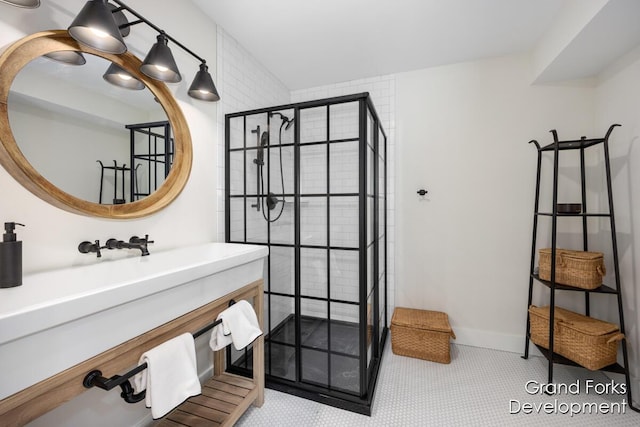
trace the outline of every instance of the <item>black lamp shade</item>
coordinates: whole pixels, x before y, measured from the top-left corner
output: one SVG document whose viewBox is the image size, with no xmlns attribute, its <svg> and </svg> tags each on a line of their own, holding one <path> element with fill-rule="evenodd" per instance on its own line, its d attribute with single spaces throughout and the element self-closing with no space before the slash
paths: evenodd
<svg viewBox="0 0 640 427">
<path fill-rule="evenodd" d="M 200 69 L 197 73 L 189 89 L 188 95 L 196 99 L 213 102 L 219 101 L 220 97 L 215 86 L 212 78 L 208 71 L 208 68 L 206 64 L 201 64 Z"/>
<path fill-rule="evenodd" d="M 19 7 L 32 9 L 37 8 L 40 6 L 40 0 L 0 0 L 0 2 Z"/>
<path fill-rule="evenodd" d="M 82 53 L 77 51 L 69 50 L 63 50 L 59 51 L 55 51 L 44 55 L 46 57 L 52 60 L 70 65 L 82 65 L 86 64 L 86 60 Z"/>
<path fill-rule="evenodd" d="M 145 58 L 140 68 L 141 72 L 154 79 L 170 83 L 176 83 L 181 81 L 182 79 L 177 66 L 170 49 L 167 44 L 169 39 L 163 34 L 157 35 L 157 41 L 152 47 Z"/>
<path fill-rule="evenodd" d="M 79 42 L 97 50 L 114 54 L 120 54 L 126 52 L 127 48 L 111 10 L 106 0 L 91 0 L 87 2 L 71 24 L 68 29 L 69 35 Z"/>
<path fill-rule="evenodd" d="M 113 62 L 108 68 L 103 77 L 106 81 L 114 85 L 124 88 L 134 90 L 141 90 L 145 88 L 144 83 L 134 77 L 129 73 Z"/>
</svg>

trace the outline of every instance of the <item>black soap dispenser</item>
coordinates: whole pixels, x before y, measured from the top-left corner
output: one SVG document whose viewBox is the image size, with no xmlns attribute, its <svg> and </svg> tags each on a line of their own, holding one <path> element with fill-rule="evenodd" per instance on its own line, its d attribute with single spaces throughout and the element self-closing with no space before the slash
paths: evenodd
<svg viewBox="0 0 640 427">
<path fill-rule="evenodd" d="M 17 237 L 14 230 L 16 225 L 24 226 L 25 225 L 13 222 L 7 222 L 4 224 L 5 232 L 3 235 L 3 240 L 0 244 L 0 288 L 8 288 L 22 285 L 22 241 L 17 241 Z"/>
</svg>

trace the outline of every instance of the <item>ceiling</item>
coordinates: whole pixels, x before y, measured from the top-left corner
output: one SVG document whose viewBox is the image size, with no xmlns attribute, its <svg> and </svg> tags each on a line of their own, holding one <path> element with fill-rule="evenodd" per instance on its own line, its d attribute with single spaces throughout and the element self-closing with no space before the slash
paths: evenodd
<svg viewBox="0 0 640 427">
<path fill-rule="evenodd" d="M 550 25 L 565 0 L 276 0 L 267 1 L 246 0 L 192 0 L 250 52 L 291 90 L 405 71 L 530 50 Z"/>
<path fill-rule="evenodd" d="M 490 57 L 534 51 L 550 32 L 565 36 L 556 40 L 555 55 L 535 70 L 542 82 L 571 78 L 578 67 L 578 60 L 588 64 L 588 72 L 582 65 L 576 78 L 596 73 L 618 56 L 640 43 L 640 25 L 618 25 L 610 17 L 623 16 L 633 20 L 638 16 L 640 1 L 634 0 L 301 0 L 191 0 L 243 46 L 291 90 Z M 621 30 L 625 40 L 622 44 L 610 33 Z M 608 19 L 595 19 L 600 11 L 608 8 Z M 599 50 L 594 54 L 594 35 Z M 576 18 L 583 19 L 576 27 Z M 571 7 L 585 10 L 572 11 Z"/>
</svg>

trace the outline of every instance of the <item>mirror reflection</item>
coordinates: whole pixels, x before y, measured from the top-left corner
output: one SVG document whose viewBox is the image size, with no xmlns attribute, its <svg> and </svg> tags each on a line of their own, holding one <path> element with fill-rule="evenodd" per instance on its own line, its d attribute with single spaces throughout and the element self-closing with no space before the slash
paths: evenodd
<svg viewBox="0 0 640 427">
<path fill-rule="evenodd" d="M 86 64 L 79 66 L 59 62 L 43 57 L 35 58 L 21 70 L 12 83 L 7 102 L 10 126 L 19 148 L 27 160 L 43 177 L 62 190 L 85 201 L 104 204 L 120 204 L 139 200 L 150 194 L 163 183 L 173 162 L 173 136 L 166 114 L 151 92 L 141 84 L 131 86 L 134 90 L 112 85 L 103 76 L 108 69 L 112 70 L 114 64 L 103 58 L 85 53 Z"/>
</svg>

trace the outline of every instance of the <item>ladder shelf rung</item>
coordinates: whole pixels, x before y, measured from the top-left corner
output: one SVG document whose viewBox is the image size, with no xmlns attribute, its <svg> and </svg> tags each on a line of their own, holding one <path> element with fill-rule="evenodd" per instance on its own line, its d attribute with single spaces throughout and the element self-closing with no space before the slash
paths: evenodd
<svg viewBox="0 0 640 427">
<path fill-rule="evenodd" d="M 590 290 L 562 284 L 555 283 L 555 290 L 579 291 L 586 292 L 595 293 L 616 294 L 619 292 L 615 289 L 610 287 L 603 284 L 599 287 L 595 289 Z M 553 288 L 552 282 L 545 280 L 540 278 L 538 274 L 533 274 L 532 277 L 542 284 L 550 288 Z"/>
</svg>

